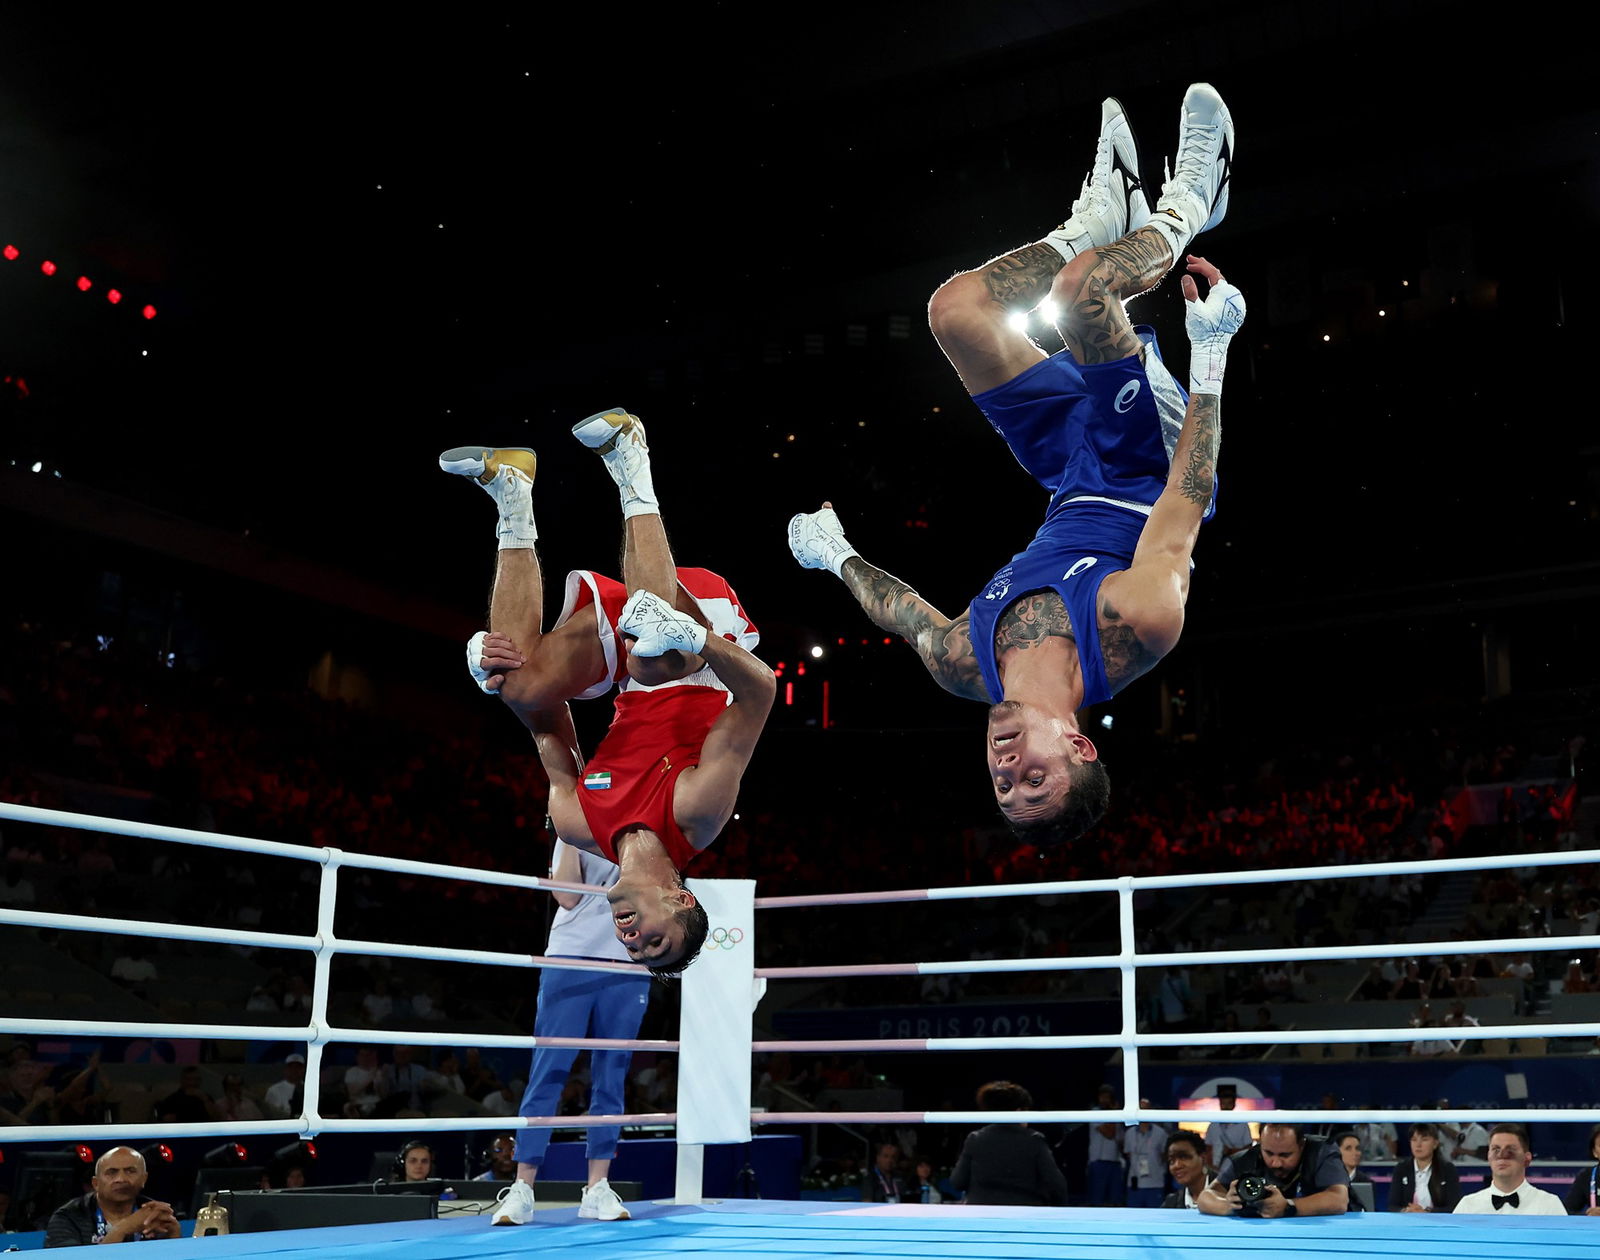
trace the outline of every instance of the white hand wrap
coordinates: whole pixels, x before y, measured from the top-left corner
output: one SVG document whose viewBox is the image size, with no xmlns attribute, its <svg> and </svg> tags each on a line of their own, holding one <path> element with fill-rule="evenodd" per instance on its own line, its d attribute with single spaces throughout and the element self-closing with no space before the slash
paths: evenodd
<svg viewBox="0 0 1600 1260">
<path fill-rule="evenodd" d="M 1238 288 L 1224 281 L 1213 286 L 1204 301 L 1185 302 L 1185 327 L 1191 343 L 1190 393 L 1221 394 L 1229 341 L 1242 325 L 1246 312 L 1244 299 Z"/>
<path fill-rule="evenodd" d="M 490 695 L 497 694 L 485 685 L 492 676 L 491 672 L 482 668 L 484 644 L 488 631 L 479 631 L 468 640 L 466 648 L 466 658 L 469 670 L 479 689 Z"/>
<path fill-rule="evenodd" d="M 859 554 L 847 541 L 837 514 L 830 506 L 815 512 L 798 514 L 790 520 L 788 529 L 789 543 L 794 557 L 803 568 L 826 569 L 841 578 L 844 561 Z"/>
<path fill-rule="evenodd" d="M 617 626 L 622 632 L 637 637 L 631 649 L 633 654 L 644 657 L 657 657 L 672 649 L 688 653 L 701 653 L 706 641 L 706 629 L 691 617 L 678 611 L 669 603 L 649 591 L 640 590 L 634 593 L 625 605 Z"/>
</svg>

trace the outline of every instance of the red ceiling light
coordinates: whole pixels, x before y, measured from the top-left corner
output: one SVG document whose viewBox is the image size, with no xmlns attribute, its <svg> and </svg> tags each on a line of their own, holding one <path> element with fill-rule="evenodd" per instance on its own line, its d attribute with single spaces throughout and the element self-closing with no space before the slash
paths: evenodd
<svg viewBox="0 0 1600 1260">
<path fill-rule="evenodd" d="M 114 304 L 120 303 L 122 299 L 123 295 L 119 290 L 113 288 L 108 290 L 106 296 L 109 303 Z"/>
<path fill-rule="evenodd" d="M 92 282 L 85 276 L 79 276 L 76 282 L 78 289 L 83 292 L 88 292 L 92 287 Z"/>
<path fill-rule="evenodd" d="M 152 305 L 147 305 L 142 309 L 142 314 L 145 319 L 150 320 L 155 318 L 157 314 L 156 308 Z"/>
<path fill-rule="evenodd" d="M 41 264 L 41 270 L 45 275 L 50 276 L 55 274 L 57 270 L 56 264 L 52 261 L 48 260 L 44 260 Z"/>
<path fill-rule="evenodd" d="M 13 244 L 7 244 L 0 252 L 7 260 L 15 260 L 20 256 L 20 252 Z"/>
</svg>

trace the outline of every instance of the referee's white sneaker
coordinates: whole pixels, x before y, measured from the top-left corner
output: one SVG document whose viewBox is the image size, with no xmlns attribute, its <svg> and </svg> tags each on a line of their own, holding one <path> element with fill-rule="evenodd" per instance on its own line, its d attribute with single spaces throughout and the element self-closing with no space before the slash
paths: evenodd
<svg viewBox="0 0 1600 1260">
<path fill-rule="evenodd" d="M 578 1212 L 580 1218 L 607 1220 L 631 1219 L 631 1215 L 616 1192 L 611 1189 L 606 1178 L 586 1188 L 582 1195 Z"/>
<path fill-rule="evenodd" d="M 1174 263 L 1180 261 L 1193 237 L 1221 223 L 1228 207 L 1234 146 L 1234 126 L 1229 110 L 1217 90 L 1206 82 L 1189 86 L 1180 110 L 1180 133 L 1177 157 L 1168 170 L 1152 223 L 1161 227 L 1173 242 Z"/>
<path fill-rule="evenodd" d="M 528 1224 L 533 1218 L 535 1207 L 535 1196 L 533 1186 L 519 1178 L 501 1191 L 493 1215 L 492 1224 L 496 1226 Z"/>
</svg>

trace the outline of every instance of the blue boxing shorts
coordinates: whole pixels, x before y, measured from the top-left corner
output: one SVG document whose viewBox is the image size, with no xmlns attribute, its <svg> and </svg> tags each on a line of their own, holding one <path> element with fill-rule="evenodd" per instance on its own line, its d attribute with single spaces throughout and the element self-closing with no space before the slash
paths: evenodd
<svg viewBox="0 0 1600 1260">
<path fill-rule="evenodd" d="M 972 398 L 1026 471 L 1052 494 L 1051 511 L 1070 501 L 1112 504 L 1146 515 L 1165 487 L 1187 407 L 1187 394 L 1163 365 L 1153 328 L 1143 325 L 1135 327 L 1146 353 L 1100 364 L 1080 365 L 1065 348 L 997 387 Z M 1215 511 L 1215 497 L 1205 516 Z"/>
</svg>

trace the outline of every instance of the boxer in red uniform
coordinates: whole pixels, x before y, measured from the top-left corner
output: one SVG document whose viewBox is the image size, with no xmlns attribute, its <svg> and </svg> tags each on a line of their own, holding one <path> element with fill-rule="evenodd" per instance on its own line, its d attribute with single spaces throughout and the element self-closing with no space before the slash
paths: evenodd
<svg viewBox="0 0 1600 1260">
<path fill-rule="evenodd" d="M 678 972 L 696 956 L 708 929 L 706 914 L 684 882 L 680 871 L 714 840 L 733 813 L 739 785 L 776 693 L 773 673 L 750 653 L 759 637 L 729 583 L 707 570 L 676 567 L 662 523 L 642 424 L 626 411 L 614 408 L 576 424 L 573 435 L 600 454 L 620 492 L 625 526 L 622 583 L 586 570 L 568 574 L 564 609 L 551 631 L 541 632 L 543 593 L 531 499 L 537 459 L 526 449 L 457 448 L 439 457 L 443 470 L 475 478 L 497 503 L 499 551 L 487 630 L 468 642 L 468 664 L 483 691 L 499 694 L 531 730 L 550 784 L 549 813 L 560 838 L 618 864 L 621 874 L 608 895 L 618 936 L 631 956 L 658 972 Z M 602 695 L 619 684 L 614 722 L 586 766 L 572 723 L 568 700 Z"/>
</svg>

